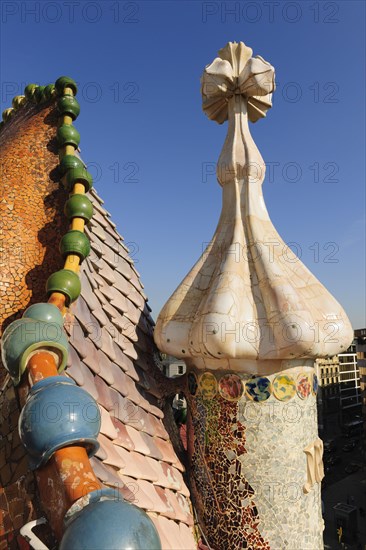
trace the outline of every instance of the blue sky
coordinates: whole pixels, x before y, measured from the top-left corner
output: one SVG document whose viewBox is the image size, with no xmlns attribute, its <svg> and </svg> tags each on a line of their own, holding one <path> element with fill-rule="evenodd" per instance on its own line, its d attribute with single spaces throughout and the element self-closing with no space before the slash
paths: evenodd
<svg viewBox="0 0 366 550">
<path fill-rule="evenodd" d="M 81 133 L 81 152 L 96 180 L 95 186 L 129 247 L 148 294 L 154 317 L 199 256 L 214 232 L 221 208 L 221 190 L 212 173 L 226 135 L 226 125 L 220 126 L 208 119 L 201 110 L 200 77 L 204 68 L 228 41 L 243 41 L 276 68 L 277 89 L 267 118 L 251 126 L 253 136 L 268 166 L 264 189 L 265 198 L 273 223 L 285 241 L 294 243 L 302 260 L 343 305 L 355 328 L 365 327 L 365 91 L 364 86 L 365 2 L 281 1 L 248 2 L 152 1 L 66 1 L 20 2 L 2 0 L 1 95 L 2 110 L 10 105 L 12 96 L 22 92 L 26 83 L 46 84 L 65 74 L 78 81 L 81 113 L 75 125 Z"/>
</svg>

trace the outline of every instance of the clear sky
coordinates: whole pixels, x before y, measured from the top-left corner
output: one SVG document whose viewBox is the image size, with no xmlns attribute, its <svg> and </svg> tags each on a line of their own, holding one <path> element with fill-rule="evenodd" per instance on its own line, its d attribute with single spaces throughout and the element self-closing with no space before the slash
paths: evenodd
<svg viewBox="0 0 366 550">
<path fill-rule="evenodd" d="M 245 1 L 241 2 L 161 1 L 8 1 L 1 2 L 2 27 L 1 70 L 1 109 L 9 107 L 13 96 L 23 91 L 25 84 L 54 82 L 59 75 L 68 75 L 78 81 L 81 113 L 75 125 L 80 130 L 82 155 L 96 179 L 95 186 L 129 247 L 145 287 L 155 317 L 171 293 L 190 269 L 213 234 L 221 209 L 221 191 L 213 172 L 226 132 L 226 125 L 220 126 L 208 119 L 201 110 L 200 79 L 203 69 L 228 41 L 243 41 L 276 68 L 277 89 L 267 118 L 251 126 L 253 136 L 268 166 L 264 189 L 267 206 L 275 226 L 285 241 L 293 243 L 302 260 L 343 305 L 355 329 L 365 327 L 365 22 L 365 3 L 361 1 Z"/>
</svg>

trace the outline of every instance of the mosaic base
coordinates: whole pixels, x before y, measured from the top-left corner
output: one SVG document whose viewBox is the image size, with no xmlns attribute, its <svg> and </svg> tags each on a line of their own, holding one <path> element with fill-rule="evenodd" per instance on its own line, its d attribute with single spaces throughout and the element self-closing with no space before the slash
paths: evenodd
<svg viewBox="0 0 366 550">
<path fill-rule="evenodd" d="M 312 368 L 297 367 L 272 376 L 250 378 L 233 373 L 225 374 L 206 372 L 198 376 L 199 382 L 195 396 L 188 396 L 190 413 L 188 427 L 188 448 L 194 499 L 202 526 L 207 526 L 206 535 L 210 546 L 215 550 L 223 548 L 238 549 L 283 549 L 319 550 L 323 548 L 322 535 L 323 525 L 321 514 L 320 483 L 315 483 L 308 494 L 304 494 L 304 485 L 307 480 L 307 459 L 304 449 L 317 439 L 317 423 L 316 398 L 312 390 L 315 386 Z M 213 395 L 217 383 L 217 393 Z"/>
</svg>

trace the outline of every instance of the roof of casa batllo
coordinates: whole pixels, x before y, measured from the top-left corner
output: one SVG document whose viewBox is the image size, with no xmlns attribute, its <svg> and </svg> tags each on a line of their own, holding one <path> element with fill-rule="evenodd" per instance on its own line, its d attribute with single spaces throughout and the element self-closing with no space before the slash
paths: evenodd
<svg viewBox="0 0 366 550">
<path fill-rule="evenodd" d="M 165 425 L 161 403 L 163 379 L 154 361 L 156 350 L 152 336 L 154 324 L 140 277 L 117 229 L 96 191 L 92 189 L 88 194 L 94 209 L 93 216 L 85 231 L 91 245 L 91 253 L 80 266 L 81 294 L 69 309 L 65 319 L 65 327 L 69 341 L 68 365 L 64 373 L 93 396 L 98 403 L 101 411 L 100 448 L 91 460 L 94 472 L 103 485 L 120 489 L 124 498 L 146 511 L 157 528 L 163 549 L 197 549 L 190 495 L 184 479 L 184 468 L 174 449 Z M 60 183 L 56 137 L 58 119 L 55 98 L 40 104 L 28 102 L 9 114 L 0 134 L 2 153 L 2 175 L 0 189 L 1 236 L 0 315 L 2 331 L 31 304 L 46 301 L 45 284 L 50 274 L 62 268 L 63 260 L 57 249 L 60 238 L 67 230 L 67 220 L 62 212 L 69 192 Z M 30 388 L 27 375 L 23 376 L 21 383 L 15 388 L 5 369 L 1 367 L 0 384 L 0 519 L 0 549 L 30 547 L 18 531 L 24 524 L 43 516 L 49 520 L 39 531 L 50 548 L 55 547 L 62 531 L 62 519 L 66 510 L 59 506 L 60 482 L 56 476 L 49 478 L 49 499 L 40 499 L 38 470 L 29 470 L 27 454 L 18 436 L 18 418 Z"/>
</svg>

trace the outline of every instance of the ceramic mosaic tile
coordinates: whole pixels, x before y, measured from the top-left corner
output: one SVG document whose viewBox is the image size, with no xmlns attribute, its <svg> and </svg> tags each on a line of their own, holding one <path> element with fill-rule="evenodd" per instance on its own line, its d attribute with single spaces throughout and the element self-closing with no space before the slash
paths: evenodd
<svg viewBox="0 0 366 550">
<path fill-rule="evenodd" d="M 262 402 L 267 400 L 270 396 L 272 391 L 271 382 L 268 378 L 264 377 L 254 377 L 246 381 L 246 393 L 248 397 L 254 401 L 258 402 Z"/>
<path fill-rule="evenodd" d="M 281 401 L 287 402 L 296 395 L 296 383 L 293 378 L 287 375 L 278 375 L 274 378 L 273 385 L 273 393 L 276 398 Z"/>
</svg>

